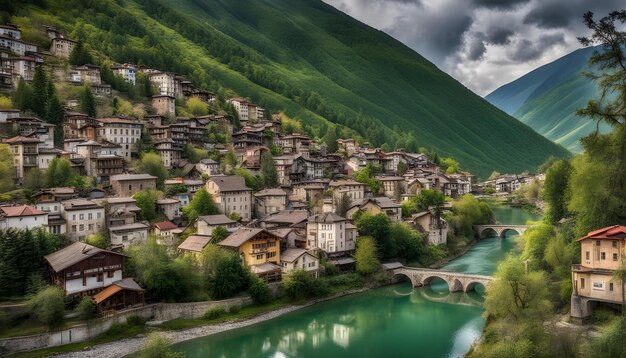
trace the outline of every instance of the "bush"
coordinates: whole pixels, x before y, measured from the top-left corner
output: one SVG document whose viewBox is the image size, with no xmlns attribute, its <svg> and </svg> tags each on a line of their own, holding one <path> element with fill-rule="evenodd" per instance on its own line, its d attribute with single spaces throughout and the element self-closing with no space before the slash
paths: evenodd
<svg viewBox="0 0 626 358">
<path fill-rule="evenodd" d="M 339 274 L 340 271 L 339 270 L 333 263 L 326 261 L 327 262 L 323 262 L 322 265 L 324 268 L 324 275 L 329 276 L 333 276 Z"/>
<path fill-rule="evenodd" d="M 203 318 L 206 320 L 211 320 L 219 318 L 226 314 L 226 312 L 223 306 L 218 306 L 210 308 L 204 313 Z"/>
<path fill-rule="evenodd" d="M 347 274 L 335 276 L 328 279 L 328 284 L 333 287 L 338 286 L 347 286 L 355 288 L 363 286 L 363 277 L 355 272 L 351 274 Z"/>
<path fill-rule="evenodd" d="M 126 321 L 127 325 L 132 326 L 143 326 L 147 320 L 137 315 L 132 315 L 128 317 Z"/>
<path fill-rule="evenodd" d="M 174 352 L 171 348 L 171 341 L 160 335 L 156 333 L 149 334 L 149 336 L 147 341 L 142 350 L 138 352 L 137 356 L 143 358 L 183 358 L 185 354 L 178 352 Z"/>
<path fill-rule="evenodd" d="M 248 291 L 253 300 L 257 304 L 264 304 L 269 303 L 272 299 L 272 293 L 269 287 L 264 281 L 257 277 L 255 277 Z"/>
<path fill-rule="evenodd" d="M 320 281 L 314 278 L 307 272 L 303 270 L 294 270 L 283 278 L 283 285 L 287 296 L 293 299 L 302 299 L 306 298 L 319 297 L 327 294 L 328 290 L 326 285 Z"/>
<path fill-rule="evenodd" d="M 40 291 L 29 301 L 29 305 L 39 322 L 49 327 L 53 327 L 56 326 L 62 322 L 64 315 L 64 305 L 65 294 L 63 290 L 55 286 L 50 286 Z"/>
<path fill-rule="evenodd" d="M 78 317 L 82 320 L 86 320 L 94 318 L 96 313 L 96 307 L 91 297 L 85 295 L 80 301 L 75 310 L 78 314 Z"/>
<path fill-rule="evenodd" d="M 238 304 L 234 304 L 229 306 L 229 313 L 236 314 L 240 312 L 241 308 L 242 307 Z"/>
</svg>

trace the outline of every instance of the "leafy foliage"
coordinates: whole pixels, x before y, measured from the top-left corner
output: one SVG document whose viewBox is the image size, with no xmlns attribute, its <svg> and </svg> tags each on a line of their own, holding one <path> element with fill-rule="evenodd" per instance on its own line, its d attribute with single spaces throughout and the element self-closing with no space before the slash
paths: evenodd
<svg viewBox="0 0 626 358">
<path fill-rule="evenodd" d="M 252 279 L 252 283 L 248 291 L 253 300 L 257 304 L 265 304 L 270 302 L 272 298 L 272 293 L 270 289 L 266 283 L 255 275 Z"/>
<path fill-rule="evenodd" d="M 222 226 L 219 226 L 213 230 L 211 234 L 211 242 L 215 244 L 217 244 L 230 235 L 230 233 L 226 228 Z"/>
<path fill-rule="evenodd" d="M 377 271 L 380 266 L 377 256 L 376 243 L 371 237 L 363 236 L 358 238 L 357 242 L 357 246 L 355 255 L 356 267 L 356 271 L 364 275 L 369 275 Z"/>
<path fill-rule="evenodd" d="M 572 166 L 568 160 L 561 160 L 553 163 L 547 170 L 542 193 L 542 197 L 545 201 L 547 205 L 547 210 L 545 215 L 548 222 L 554 225 L 561 219 L 567 217 L 568 213 L 566 199 L 567 201 L 566 193 L 570 177 L 572 173 Z"/>
<path fill-rule="evenodd" d="M 156 202 L 162 197 L 162 193 L 155 190 L 151 189 L 149 190 L 143 190 L 138 192 L 133 195 L 133 197 L 136 201 L 136 205 L 140 208 L 139 217 L 142 220 L 152 221 L 158 218 L 158 215 L 156 209 L 157 205 Z"/>
<path fill-rule="evenodd" d="M 62 322 L 64 315 L 64 310 L 65 302 L 64 304 L 65 292 L 60 288 L 53 285 L 42 290 L 29 300 L 29 305 L 32 311 L 33 311 L 39 322 L 48 327 L 54 327 L 58 325 Z"/>
<path fill-rule="evenodd" d="M 303 299 L 323 296 L 327 293 L 328 289 L 321 281 L 314 278 L 307 272 L 304 270 L 294 270 L 283 277 L 283 285 L 286 295 L 292 299 Z"/>
<path fill-rule="evenodd" d="M 96 307 L 91 297 L 89 296 L 84 296 L 74 310 L 77 312 L 80 319 L 85 320 L 91 319 L 95 317 L 96 313 Z"/>
<path fill-rule="evenodd" d="M 81 111 L 91 117 L 95 118 L 97 114 L 96 111 L 96 105 L 95 98 L 91 91 L 91 89 L 88 85 L 84 85 L 82 90 L 79 103 L 80 103 L 80 107 Z"/>
<path fill-rule="evenodd" d="M 165 180 L 168 176 L 168 172 L 163 163 L 161 158 L 158 154 L 151 152 L 147 152 L 142 154 L 140 159 L 136 162 L 135 166 L 135 170 L 139 173 L 144 173 L 152 175 L 156 177 L 157 183 L 157 188 L 162 188 Z"/>
<path fill-rule="evenodd" d="M 207 192 L 206 188 L 203 187 L 196 193 L 191 201 L 187 206 L 183 208 L 183 212 L 190 221 L 194 221 L 197 217 L 205 215 L 212 215 L 219 214 L 219 210 L 211 194 Z"/>
<path fill-rule="evenodd" d="M 174 352 L 171 348 L 171 341 L 167 339 L 158 333 L 151 333 L 148 337 L 147 341 L 143 348 L 136 355 L 141 358 L 184 358 L 184 353 L 178 352 Z"/>
<path fill-rule="evenodd" d="M 209 244 L 203 251 L 202 257 L 203 279 L 206 287 L 211 297 L 215 299 L 222 299 L 230 297 L 249 288 L 250 284 L 250 273 L 244 266 L 240 258 L 236 253 L 225 250 L 213 244 Z"/>
<path fill-rule="evenodd" d="M 271 152 L 268 151 L 262 154 L 260 160 L 260 172 L 263 183 L 265 188 L 274 188 L 279 186 L 279 182 L 277 170 L 274 162 L 272 156 Z"/>
<path fill-rule="evenodd" d="M 13 156 L 11 152 L 8 144 L 0 143 L 0 192 L 4 192 L 11 191 L 14 186 L 14 177 Z"/>
</svg>

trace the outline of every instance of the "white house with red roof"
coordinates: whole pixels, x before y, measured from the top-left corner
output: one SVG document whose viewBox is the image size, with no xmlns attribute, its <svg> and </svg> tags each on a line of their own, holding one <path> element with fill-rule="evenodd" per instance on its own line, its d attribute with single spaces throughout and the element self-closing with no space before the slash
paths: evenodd
<svg viewBox="0 0 626 358">
<path fill-rule="evenodd" d="M 48 225 L 48 214 L 34 207 L 25 205 L 18 206 L 0 206 L 0 229 L 25 229 L 29 230 L 34 228 L 43 227 L 47 229 Z"/>
</svg>

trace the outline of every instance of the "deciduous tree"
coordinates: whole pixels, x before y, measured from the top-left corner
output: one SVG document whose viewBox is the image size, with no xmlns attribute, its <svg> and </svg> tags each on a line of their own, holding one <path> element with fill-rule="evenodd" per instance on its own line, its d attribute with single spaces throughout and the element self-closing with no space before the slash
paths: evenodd
<svg viewBox="0 0 626 358">
<path fill-rule="evenodd" d="M 356 271 L 364 275 L 368 275 L 373 273 L 377 271 L 380 265 L 377 255 L 376 243 L 372 237 L 366 236 L 362 236 L 357 239 L 356 248 L 355 258 L 356 264 Z"/>
<path fill-rule="evenodd" d="M 212 215 L 219 214 L 219 210 L 211 194 L 203 187 L 195 194 L 192 200 L 183 210 L 185 214 L 189 221 L 193 221 L 200 216 L 207 215 Z"/>
</svg>

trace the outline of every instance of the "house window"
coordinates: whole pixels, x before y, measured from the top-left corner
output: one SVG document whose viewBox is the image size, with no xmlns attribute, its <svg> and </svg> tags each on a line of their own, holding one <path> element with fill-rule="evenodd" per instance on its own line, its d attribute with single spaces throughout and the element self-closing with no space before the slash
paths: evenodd
<svg viewBox="0 0 626 358">
<path fill-rule="evenodd" d="M 104 277 L 103 273 L 98 273 L 97 278 L 97 282 L 103 282 Z"/>
<path fill-rule="evenodd" d="M 585 254 L 585 257 L 587 261 L 590 260 L 590 253 L 588 250 Z"/>
<path fill-rule="evenodd" d="M 82 285 L 85 286 L 86 286 L 86 282 L 87 284 L 86 280 L 86 276 L 83 276 L 82 281 Z"/>
<path fill-rule="evenodd" d="M 262 254 L 258 254 L 260 255 L 256 255 L 256 260 L 262 260 L 264 255 Z"/>
<path fill-rule="evenodd" d="M 80 224 L 79 227 L 79 231 L 82 231 L 80 232 L 84 231 L 84 224 Z"/>
<path fill-rule="evenodd" d="M 97 218 L 100 219 L 102 215 L 102 213 L 100 212 L 97 213 Z"/>
<path fill-rule="evenodd" d="M 71 230 L 72 232 L 76 232 L 77 227 L 75 226 L 77 225 L 72 225 Z"/>
<path fill-rule="evenodd" d="M 90 213 L 88 215 L 88 220 L 92 220 L 93 219 L 93 215 L 94 214 Z"/>
<path fill-rule="evenodd" d="M 113 278 L 114 276 L 114 272 L 112 271 L 108 271 L 107 274 L 107 278 Z"/>
<path fill-rule="evenodd" d="M 269 252 L 268 251 L 267 256 L 268 259 L 276 256 L 276 252 Z"/>
<path fill-rule="evenodd" d="M 618 261 L 618 255 L 617 253 L 613 253 L 613 261 Z"/>
<path fill-rule="evenodd" d="M 614 285 L 611 281 L 611 283 L 609 283 L 609 291 L 614 291 Z"/>
<path fill-rule="evenodd" d="M 604 283 L 600 282 L 593 282 L 592 287 L 595 290 L 605 290 Z"/>
<path fill-rule="evenodd" d="M 600 246 L 601 245 L 601 241 L 600 240 L 596 240 L 596 246 Z"/>
<path fill-rule="evenodd" d="M 585 287 L 585 280 L 586 279 L 582 278 L 580 280 L 581 282 L 580 283 L 581 289 L 584 289 Z"/>
<path fill-rule="evenodd" d="M 91 231 L 93 231 L 94 227 L 94 224 L 88 224 L 88 229 Z"/>
<path fill-rule="evenodd" d="M 612 247 L 615 248 L 619 247 L 618 246 L 618 242 L 617 241 L 613 241 L 612 243 Z"/>
<path fill-rule="evenodd" d="M 601 252 L 601 260 L 606 260 L 606 254 L 605 252 Z"/>
<path fill-rule="evenodd" d="M 129 185 L 128 188 L 129 191 L 132 191 L 132 185 Z"/>
</svg>

